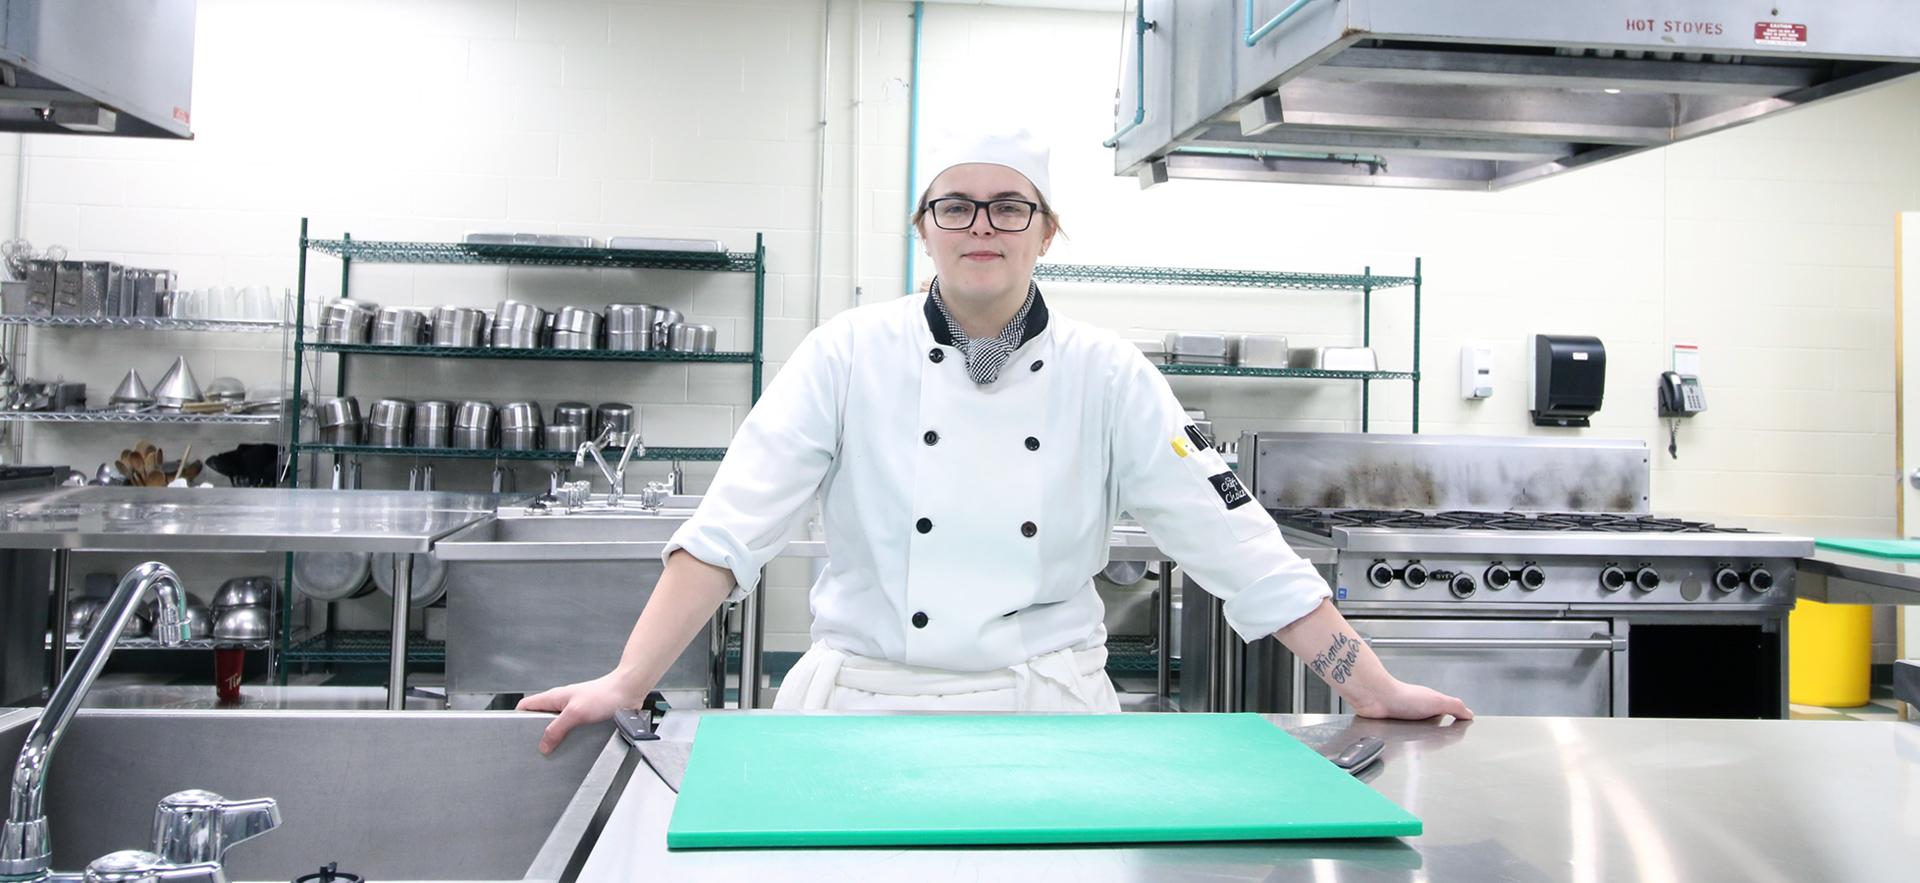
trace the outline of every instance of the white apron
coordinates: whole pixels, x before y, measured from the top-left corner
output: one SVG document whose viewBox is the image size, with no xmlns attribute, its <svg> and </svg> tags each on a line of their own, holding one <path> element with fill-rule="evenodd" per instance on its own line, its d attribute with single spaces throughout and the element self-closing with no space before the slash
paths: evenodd
<svg viewBox="0 0 1920 883">
<path fill-rule="evenodd" d="M 982 672 L 960 672 L 919 667 L 848 654 L 816 641 L 794 666 L 779 687 L 773 708 L 780 710 L 890 711 L 971 711 L 1107 713 L 1120 711 L 1117 695 L 1104 670 L 1108 655 L 1104 645 L 1085 650 L 1065 649 L 1044 654 L 1010 667 Z"/>
</svg>

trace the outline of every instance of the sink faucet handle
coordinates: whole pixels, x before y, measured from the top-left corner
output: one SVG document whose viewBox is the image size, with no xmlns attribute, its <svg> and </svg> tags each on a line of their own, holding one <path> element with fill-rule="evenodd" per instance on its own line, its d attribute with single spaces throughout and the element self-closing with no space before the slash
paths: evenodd
<svg viewBox="0 0 1920 883">
<path fill-rule="evenodd" d="M 122 850 L 102 857 L 89 864 L 82 879 L 87 883 L 189 883 L 227 883 L 227 878 L 221 865 L 216 862 L 199 862 L 182 865 L 169 862 L 157 854 L 140 850 Z"/>
<path fill-rule="evenodd" d="M 153 829 L 154 852 L 173 864 L 222 861 L 225 852 L 236 844 L 273 830 L 281 821 L 277 803 L 273 798 L 230 801 L 210 791 L 188 790 L 169 795 L 160 802 L 156 810 Z"/>
</svg>

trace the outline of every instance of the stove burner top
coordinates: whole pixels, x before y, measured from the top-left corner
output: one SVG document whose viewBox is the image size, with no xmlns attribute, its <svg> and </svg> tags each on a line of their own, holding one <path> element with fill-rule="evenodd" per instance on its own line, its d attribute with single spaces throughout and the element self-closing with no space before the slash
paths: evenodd
<svg viewBox="0 0 1920 883">
<path fill-rule="evenodd" d="M 1267 510 L 1282 525 L 1331 537 L 1333 527 L 1385 528 L 1419 530 L 1478 530 L 1552 532 L 1580 531 L 1618 533 L 1746 533 L 1745 529 L 1717 527 L 1711 524 L 1657 516 L 1598 513 L 1550 513 L 1479 511 L 1468 510 L 1433 512 L 1402 510 L 1282 508 Z"/>
</svg>

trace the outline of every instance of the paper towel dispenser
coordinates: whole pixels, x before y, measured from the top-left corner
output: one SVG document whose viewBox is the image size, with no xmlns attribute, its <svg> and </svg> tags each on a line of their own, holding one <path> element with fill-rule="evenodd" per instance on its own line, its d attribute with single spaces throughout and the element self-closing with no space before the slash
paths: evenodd
<svg viewBox="0 0 1920 883">
<path fill-rule="evenodd" d="M 1605 347 L 1598 338 L 1589 336 L 1533 335 L 1530 342 L 1531 378 L 1530 398 L 1533 421 L 1537 426 L 1590 427 L 1590 415 L 1601 408 L 1605 383 Z"/>
</svg>

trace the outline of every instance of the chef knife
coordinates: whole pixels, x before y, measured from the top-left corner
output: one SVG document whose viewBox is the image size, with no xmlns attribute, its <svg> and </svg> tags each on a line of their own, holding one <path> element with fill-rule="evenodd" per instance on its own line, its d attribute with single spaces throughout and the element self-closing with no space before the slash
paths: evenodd
<svg viewBox="0 0 1920 883">
<path fill-rule="evenodd" d="M 1362 736 L 1339 751 L 1327 756 L 1335 765 L 1356 776 L 1379 759 L 1384 747 L 1384 741 L 1376 736 Z"/>
<path fill-rule="evenodd" d="M 678 793 L 685 774 L 691 748 L 690 742 L 663 740 L 654 732 L 651 711 L 623 709 L 616 712 L 613 719 L 617 729 L 667 787 Z"/>
</svg>

